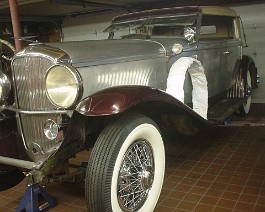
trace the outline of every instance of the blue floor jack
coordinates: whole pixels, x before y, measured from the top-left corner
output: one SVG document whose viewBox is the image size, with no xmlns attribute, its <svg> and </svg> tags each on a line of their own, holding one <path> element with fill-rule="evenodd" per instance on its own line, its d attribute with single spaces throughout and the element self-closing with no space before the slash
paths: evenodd
<svg viewBox="0 0 265 212">
<path fill-rule="evenodd" d="M 22 212 L 20 211 L 31 212 L 35 212 L 46 211 L 47 209 L 55 207 L 57 204 L 55 200 L 50 197 L 47 193 L 38 183 L 34 183 L 33 180 L 32 176 L 30 173 L 27 175 L 28 181 L 28 186 L 24 195 L 19 205 L 16 210 L 16 212 Z"/>
</svg>

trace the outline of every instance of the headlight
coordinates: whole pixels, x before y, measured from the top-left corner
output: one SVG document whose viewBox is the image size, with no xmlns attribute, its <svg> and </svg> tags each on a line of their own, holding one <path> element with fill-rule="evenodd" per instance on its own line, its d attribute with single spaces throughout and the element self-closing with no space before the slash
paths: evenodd
<svg viewBox="0 0 265 212">
<path fill-rule="evenodd" d="M 56 106 L 64 108 L 68 108 L 72 106 L 81 96 L 82 92 L 82 87 L 81 78 L 79 74 L 73 67 L 59 64 L 54 66 L 49 69 L 46 75 L 46 90 L 49 98 L 52 103 Z"/>
<path fill-rule="evenodd" d="M 8 77 L 0 70 L 0 103 L 5 101 L 9 95 L 10 93 L 11 87 L 11 83 Z"/>
<path fill-rule="evenodd" d="M 183 46 L 182 45 L 177 43 L 176 45 L 175 43 L 172 49 L 172 52 L 176 54 L 180 54 L 183 50 Z"/>
<path fill-rule="evenodd" d="M 50 140 L 54 140 L 57 136 L 59 131 L 59 127 L 53 120 L 49 119 L 45 122 L 44 127 L 45 128 L 43 128 L 45 136 Z"/>
</svg>

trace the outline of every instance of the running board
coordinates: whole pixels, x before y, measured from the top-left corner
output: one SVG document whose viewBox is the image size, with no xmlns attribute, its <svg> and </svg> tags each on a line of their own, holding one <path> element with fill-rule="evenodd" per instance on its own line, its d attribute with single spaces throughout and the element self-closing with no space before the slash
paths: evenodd
<svg viewBox="0 0 265 212">
<path fill-rule="evenodd" d="M 243 102 L 242 98 L 226 98 L 221 101 L 219 101 L 209 107 L 208 112 L 208 121 L 212 122 L 213 123 L 221 123 L 223 122 L 231 115 L 241 106 Z"/>
</svg>

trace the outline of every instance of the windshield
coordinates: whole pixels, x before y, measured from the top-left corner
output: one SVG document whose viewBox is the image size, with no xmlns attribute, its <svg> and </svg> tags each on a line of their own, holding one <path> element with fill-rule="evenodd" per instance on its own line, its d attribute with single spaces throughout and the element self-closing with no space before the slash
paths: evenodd
<svg viewBox="0 0 265 212">
<path fill-rule="evenodd" d="M 197 19 L 197 14 L 180 15 L 161 17 L 152 17 L 144 18 L 136 20 L 127 20 L 123 22 L 114 23 L 104 31 L 109 31 L 113 38 L 115 35 L 115 38 L 135 38 L 135 35 L 139 37 L 143 36 L 147 38 L 151 36 L 183 36 L 183 31 L 186 26 L 194 26 Z"/>
</svg>

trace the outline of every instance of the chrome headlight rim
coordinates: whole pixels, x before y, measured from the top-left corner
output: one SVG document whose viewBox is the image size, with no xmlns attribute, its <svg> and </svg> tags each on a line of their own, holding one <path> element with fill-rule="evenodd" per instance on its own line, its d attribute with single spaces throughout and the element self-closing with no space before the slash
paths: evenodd
<svg viewBox="0 0 265 212">
<path fill-rule="evenodd" d="M 7 99 L 10 94 L 12 85 L 11 86 L 11 81 L 9 77 L 0 69 L 0 103 L 4 103 Z"/>
<path fill-rule="evenodd" d="M 81 98 L 83 94 L 83 86 L 82 79 L 80 74 L 74 67 L 69 64 L 59 63 L 57 63 L 53 65 L 47 70 L 45 77 L 45 86 L 46 94 L 51 103 L 59 109 L 70 109 L 75 105 L 76 105 Z M 54 68 L 59 67 L 57 66 L 65 68 L 74 78 L 77 86 L 76 96 L 72 104 L 65 106 L 58 104 L 50 97 L 49 92 L 47 86 L 47 78 L 49 74 Z"/>
</svg>

